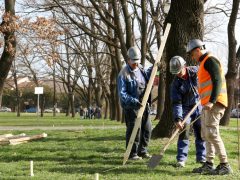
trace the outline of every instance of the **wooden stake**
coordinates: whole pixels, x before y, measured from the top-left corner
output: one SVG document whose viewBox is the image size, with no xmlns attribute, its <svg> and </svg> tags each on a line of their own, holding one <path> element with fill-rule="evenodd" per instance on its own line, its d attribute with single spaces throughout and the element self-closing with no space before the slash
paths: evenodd
<svg viewBox="0 0 240 180">
<path fill-rule="evenodd" d="M 95 180 L 99 180 L 99 173 L 95 173 Z"/>
<path fill-rule="evenodd" d="M 30 176 L 34 176 L 33 169 L 33 161 L 30 161 Z"/>
<path fill-rule="evenodd" d="M 171 26 L 172 25 L 168 23 L 166 27 L 162 41 L 161 40 L 161 45 L 158 52 L 157 57 L 153 66 L 153 67 L 149 81 L 147 85 L 147 86 L 142 102 L 141 101 L 142 106 L 139 110 L 137 116 L 135 124 L 129 141 L 125 154 L 124 153 L 123 165 L 126 163 L 129 157 L 134 141 L 136 137 L 137 132 L 140 127 L 142 119 L 142 116 L 144 112 L 149 95 L 153 85 L 154 79 L 156 75 L 158 67 L 159 61 L 160 63 L 161 58 L 166 42 Z"/>
</svg>

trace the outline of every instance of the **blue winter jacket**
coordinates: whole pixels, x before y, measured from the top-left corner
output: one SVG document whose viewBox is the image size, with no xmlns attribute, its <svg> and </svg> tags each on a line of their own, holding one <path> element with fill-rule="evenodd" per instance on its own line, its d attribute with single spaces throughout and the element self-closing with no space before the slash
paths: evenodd
<svg viewBox="0 0 240 180">
<path fill-rule="evenodd" d="M 122 69 L 119 74 L 118 77 L 118 93 L 120 100 L 120 101 L 122 108 L 127 109 L 138 109 L 139 107 L 138 103 L 139 101 L 139 95 L 137 91 L 138 87 L 138 84 L 134 75 L 133 71 L 129 65 L 127 63 Z M 139 63 L 139 66 L 138 66 L 142 73 L 145 78 L 146 82 L 147 84 L 148 82 L 151 74 L 152 68 L 153 67 L 151 67 L 146 70 L 144 70 L 142 66 Z M 149 96 L 148 102 L 150 103 L 151 101 L 151 97 Z"/>
<path fill-rule="evenodd" d="M 171 98 L 173 109 L 173 116 L 175 121 L 178 121 L 179 119 L 183 120 L 186 115 L 199 100 L 199 96 L 197 88 L 198 84 L 198 80 L 197 76 L 198 68 L 197 66 L 191 66 L 187 67 L 188 78 L 189 79 L 185 80 L 176 76 L 175 77 L 171 85 Z M 199 115 L 201 110 L 201 106 L 200 105 L 194 113 L 197 117 Z"/>
</svg>

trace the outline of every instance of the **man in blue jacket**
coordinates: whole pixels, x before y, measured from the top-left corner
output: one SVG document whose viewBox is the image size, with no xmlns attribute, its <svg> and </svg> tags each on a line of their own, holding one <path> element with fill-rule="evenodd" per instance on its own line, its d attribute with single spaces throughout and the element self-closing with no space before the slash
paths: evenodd
<svg viewBox="0 0 240 180">
<path fill-rule="evenodd" d="M 145 71 L 140 64 L 140 53 L 137 47 L 130 47 L 128 51 L 128 56 L 129 58 L 127 64 L 123 67 L 118 76 L 118 92 L 122 108 L 123 108 L 125 119 L 127 129 L 126 130 L 126 148 L 130 138 L 134 127 L 138 112 L 141 106 L 141 102 L 144 95 L 147 84 L 150 77 L 152 68 Z M 142 123 L 140 129 L 137 134 L 130 154 L 129 159 L 134 160 L 139 160 L 143 158 L 149 158 L 152 156 L 148 154 L 147 148 L 151 135 L 151 128 L 152 130 L 151 122 L 149 117 L 150 111 L 150 104 L 151 100 L 149 96 L 149 99 L 142 117 Z"/>
<path fill-rule="evenodd" d="M 182 129 L 192 121 L 199 117 L 201 110 L 201 106 L 198 107 L 192 114 L 184 125 L 182 122 L 184 118 L 193 107 L 199 100 L 199 96 L 197 88 L 198 82 L 197 74 L 198 68 L 197 66 L 192 66 L 186 67 L 186 62 L 182 57 L 178 56 L 174 56 L 170 61 L 170 72 L 175 75 L 175 76 L 171 85 L 171 98 L 173 110 L 173 115 L 176 127 Z M 189 146 L 189 127 L 179 135 L 177 146 L 177 162 L 176 167 L 184 167 L 187 159 Z M 205 157 L 206 156 L 205 143 L 201 137 L 201 123 L 199 118 L 193 125 L 194 132 L 195 136 L 196 156 L 196 161 L 202 163 L 206 162 Z"/>
</svg>

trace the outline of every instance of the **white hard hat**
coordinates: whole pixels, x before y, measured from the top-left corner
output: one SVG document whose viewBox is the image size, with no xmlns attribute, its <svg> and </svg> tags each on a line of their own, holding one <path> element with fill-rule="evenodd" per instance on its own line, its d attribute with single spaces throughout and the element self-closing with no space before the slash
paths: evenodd
<svg viewBox="0 0 240 180">
<path fill-rule="evenodd" d="M 128 49 L 128 56 L 130 60 L 131 63 L 140 63 L 141 62 L 141 58 L 139 49 L 135 46 L 131 47 Z"/>
<path fill-rule="evenodd" d="M 197 39 L 193 39 L 189 41 L 187 45 L 186 52 L 187 50 L 187 53 L 191 52 L 192 50 L 199 47 L 200 48 L 204 47 L 202 48 L 205 49 L 205 45 L 201 40 Z"/>
<path fill-rule="evenodd" d="M 178 56 L 175 56 L 171 58 L 170 63 L 170 72 L 173 74 L 178 74 L 182 69 L 183 68 L 185 67 L 186 62 L 182 57 Z"/>
</svg>

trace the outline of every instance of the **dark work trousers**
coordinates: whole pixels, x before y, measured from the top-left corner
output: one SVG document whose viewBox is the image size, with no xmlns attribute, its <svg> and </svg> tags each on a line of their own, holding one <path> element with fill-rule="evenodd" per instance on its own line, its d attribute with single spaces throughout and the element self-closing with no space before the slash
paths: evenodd
<svg viewBox="0 0 240 180">
<path fill-rule="evenodd" d="M 130 157 L 138 154 L 142 154 L 147 153 L 147 148 L 149 141 L 151 137 L 152 126 L 151 121 L 149 116 L 150 112 L 149 106 L 147 105 L 143 114 L 141 127 L 139 129 L 134 142 L 132 148 L 130 155 Z M 126 130 L 126 148 L 127 146 L 129 141 L 134 127 L 137 116 L 138 110 L 130 109 L 124 109 L 125 119 L 127 129 Z"/>
<path fill-rule="evenodd" d="M 206 151 L 205 146 L 205 142 L 201 137 L 201 120 L 199 119 L 193 123 L 193 126 L 195 138 L 196 157 L 196 161 L 205 161 Z M 186 130 L 179 135 L 178 142 L 178 146 L 177 161 L 186 161 L 187 159 L 189 147 L 189 136 L 190 128 L 187 128 Z M 196 119 L 197 117 L 196 115 L 192 115 L 191 118 L 192 121 Z M 189 119 L 185 125 L 190 124 L 190 118 Z"/>
</svg>

